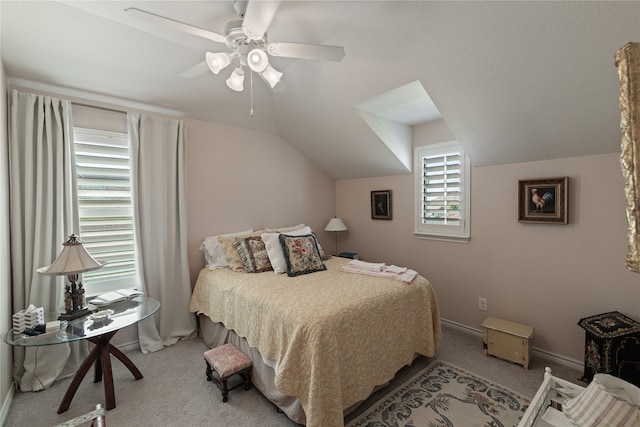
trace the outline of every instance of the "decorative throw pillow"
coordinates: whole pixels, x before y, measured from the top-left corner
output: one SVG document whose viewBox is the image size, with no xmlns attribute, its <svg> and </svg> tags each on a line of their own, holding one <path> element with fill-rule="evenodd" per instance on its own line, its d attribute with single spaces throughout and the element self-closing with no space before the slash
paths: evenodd
<svg viewBox="0 0 640 427">
<path fill-rule="evenodd" d="M 330 255 L 326 255 L 317 238 L 317 235 L 314 233 L 312 233 L 316 239 L 316 241 L 320 255 L 322 260 L 327 260 L 331 258 L 331 256 Z"/>
<path fill-rule="evenodd" d="M 239 236 L 246 235 L 253 233 L 254 229 L 247 229 L 249 230 L 206 237 L 203 241 L 199 249 L 204 253 L 205 263 L 206 267 L 212 270 L 225 267 L 228 265 L 223 249 L 218 240 L 218 237 L 227 236 Z"/>
<path fill-rule="evenodd" d="M 316 238 L 313 234 L 309 234 L 300 236 L 293 236 L 284 234 L 280 234 L 278 237 L 283 250 L 286 266 L 287 275 L 291 277 L 311 273 L 313 272 L 326 270 L 326 266 L 323 263 L 319 252 Z"/>
<path fill-rule="evenodd" d="M 234 271 L 242 272 L 246 271 L 245 270 L 244 264 L 240 255 L 234 245 L 235 239 L 239 237 L 250 237 L 259 236 L 262 234 L 262 230 L 257 232 L 250 234 L 242 236 L 221 236 L 217 238 L 224 252 L 228 265 L 228 267 Z"/>
<path fill-rule="evenodd" d="M 639 426 L 640 417 L 640 408 L 636 407 L 607 391 L 603 385 L 596 382 L 591 382 L 584 391 L 574 398 L 567 400 L 563 405 L 563 412 L 574 424 L 585 427 L 605 427 L 609 426 L 624 427 Z"/>
<path fill-rule="evenodd" d="M 255 237 L 235 238 L 234 245 L 240 256 L 243 262 L 245 271 L 251 273 L 263 272 L 272 269 L 263 240 L 257 236 L 253 236 Z"/>
<path fill-rule="evenodd" d="M 279 240 L 280 233 L 275 232 L 271 233 L 263 233 L 261 236 L 263 240 L 273 269 L 276 274 L 281 274 L 286 272 L 286 264 L 282 247 Z M 312 232 L 310 227 L 306 226 L 301 229 L 288 232 L 285 234 L 293 236 L 310 234 Z"/>
</svg>

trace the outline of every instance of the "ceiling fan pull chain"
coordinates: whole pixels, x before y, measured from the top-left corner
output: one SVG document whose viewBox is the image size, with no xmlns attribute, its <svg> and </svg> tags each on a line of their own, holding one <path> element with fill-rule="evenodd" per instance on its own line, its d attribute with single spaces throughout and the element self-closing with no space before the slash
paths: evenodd
<svg viewBox="0 0 640 427">
<path fill-rule="evenodd" d="M 252 117 L 254 116 L 253 101 L 253 70 L 251 70 L 250 73 L 250 98 L 251 102 L 250 115 Z"/>
</svg>

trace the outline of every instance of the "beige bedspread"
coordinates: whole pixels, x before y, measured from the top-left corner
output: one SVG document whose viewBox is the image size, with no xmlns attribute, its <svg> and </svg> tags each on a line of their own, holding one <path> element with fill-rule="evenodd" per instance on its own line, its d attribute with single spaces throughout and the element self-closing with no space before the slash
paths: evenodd
<svg viewBox="0 0 640 427">
<path fill-rule="evenodd" d="M 238 273 L 226 268 L 213 271 L 206 269 L 201 271 L 192 296 L 190 311 L 203 313 L 244 337 L 266 357 L 277 361 L 275 385 L 281 392 L 298 398 L 304 408 L 308 427 L 324 427 L 343 426 L 343 410 L 368 396 L 375 386 L 389 381 L 400 368 L 411 363 L 416 353 L 432 357 L 440 345 L 441 333 L 437 299 L 430 283 L 420 275 L 409 284 L 395 280 L 342 272 L 338 268 L 349 260 L 341 258 L 333 258 L 324 262 L 329 270 L 296 277 L 277 275 L 270 271 L 262 273 Z"/>
</svg>

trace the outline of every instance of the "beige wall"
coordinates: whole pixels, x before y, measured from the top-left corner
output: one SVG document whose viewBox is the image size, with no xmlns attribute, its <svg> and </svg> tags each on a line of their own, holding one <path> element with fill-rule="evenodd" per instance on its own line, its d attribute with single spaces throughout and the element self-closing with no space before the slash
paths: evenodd
<svg viewBox="0 0 640 427">
<path fill-rule="evenodd" d="M 0 120 L 0 167 L 0 203 L 5 207 L 0 212 L 0 284 L 0 333 L 5 333 L 10 329 L 11 309 L 11 293 L 10 288 L 11 278 L 9 264 L 10 245 L 9 240 L 9 223 L 8 154 L 7 97 L 5 68 L 0 62 Z M 0 341 L 0 425 L 2 425 L 8 409 L 8 398 L 10 394 L 12 385 L 12 352 L 11 347 Z"/>
<path fill-rule="evenodd" d="M 303 223 L 311 226 L 318 236 L 321 244 L 326 247 L 333 242 L 330 235 L 322 230 L 335 212 L 335 182 L 307 158 L 276 135 L 194 120 L 186 120 L 188 140 L 188 203 L 189 259 L 192 284 L 197 278 L 198 271 L 204 266 L 203 254 L 198 249 L 204 237 L 251 228 L 275 227 Z"/>
<path fill-rule="evenodd" d="M 415 269 L 433 283 L 439 299 L 443 318 L 478 330 L 487 314 L 532 325 L 535 329 L 533 346 L 576 362 L 583 361 L 584 332 L 576 323 L 583 317 L 615 310 L 640 320 L 640 276 L 624 269 L 626 223 L 618 153 L 603 155 L 486 167 L 472 169 L 471 240 L 468 244 L 440 242 L 413 238 L 413 175 L 407 175 L 340 181 L 336 185 L 337 213 L 350 229 L 341 236 L 339 251 L 358 251 L 363 259 L 404 265 Z M 526 224 L 517 222 L 517 179 L 556 176 L 570 176 L 569 225 Z M 393 190 L 393 221 L 370 220 L 370 190 Z M 454 139 L 443 122 L 418 127 L 413 134 L 416 145 Z M 488 312 L 478 310 L 478 297 L 488 298 Z"/>
</svg>

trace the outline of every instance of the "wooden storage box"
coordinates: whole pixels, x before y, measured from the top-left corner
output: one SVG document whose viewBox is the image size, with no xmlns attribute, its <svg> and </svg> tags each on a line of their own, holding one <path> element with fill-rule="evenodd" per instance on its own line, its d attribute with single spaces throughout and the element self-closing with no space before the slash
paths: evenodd
<svg viewBox="0 0 640 427">
<path fill-rule="evenodd" d="M 489 317 L 482 323 L 483 331 L 483 350 L 485 355 L 490 355 L 522 365 L 525 369 L 529 369 L 531 353 L 531 340 L 533 336 L 533 327 L 493 317 Z"/>
</svg>

